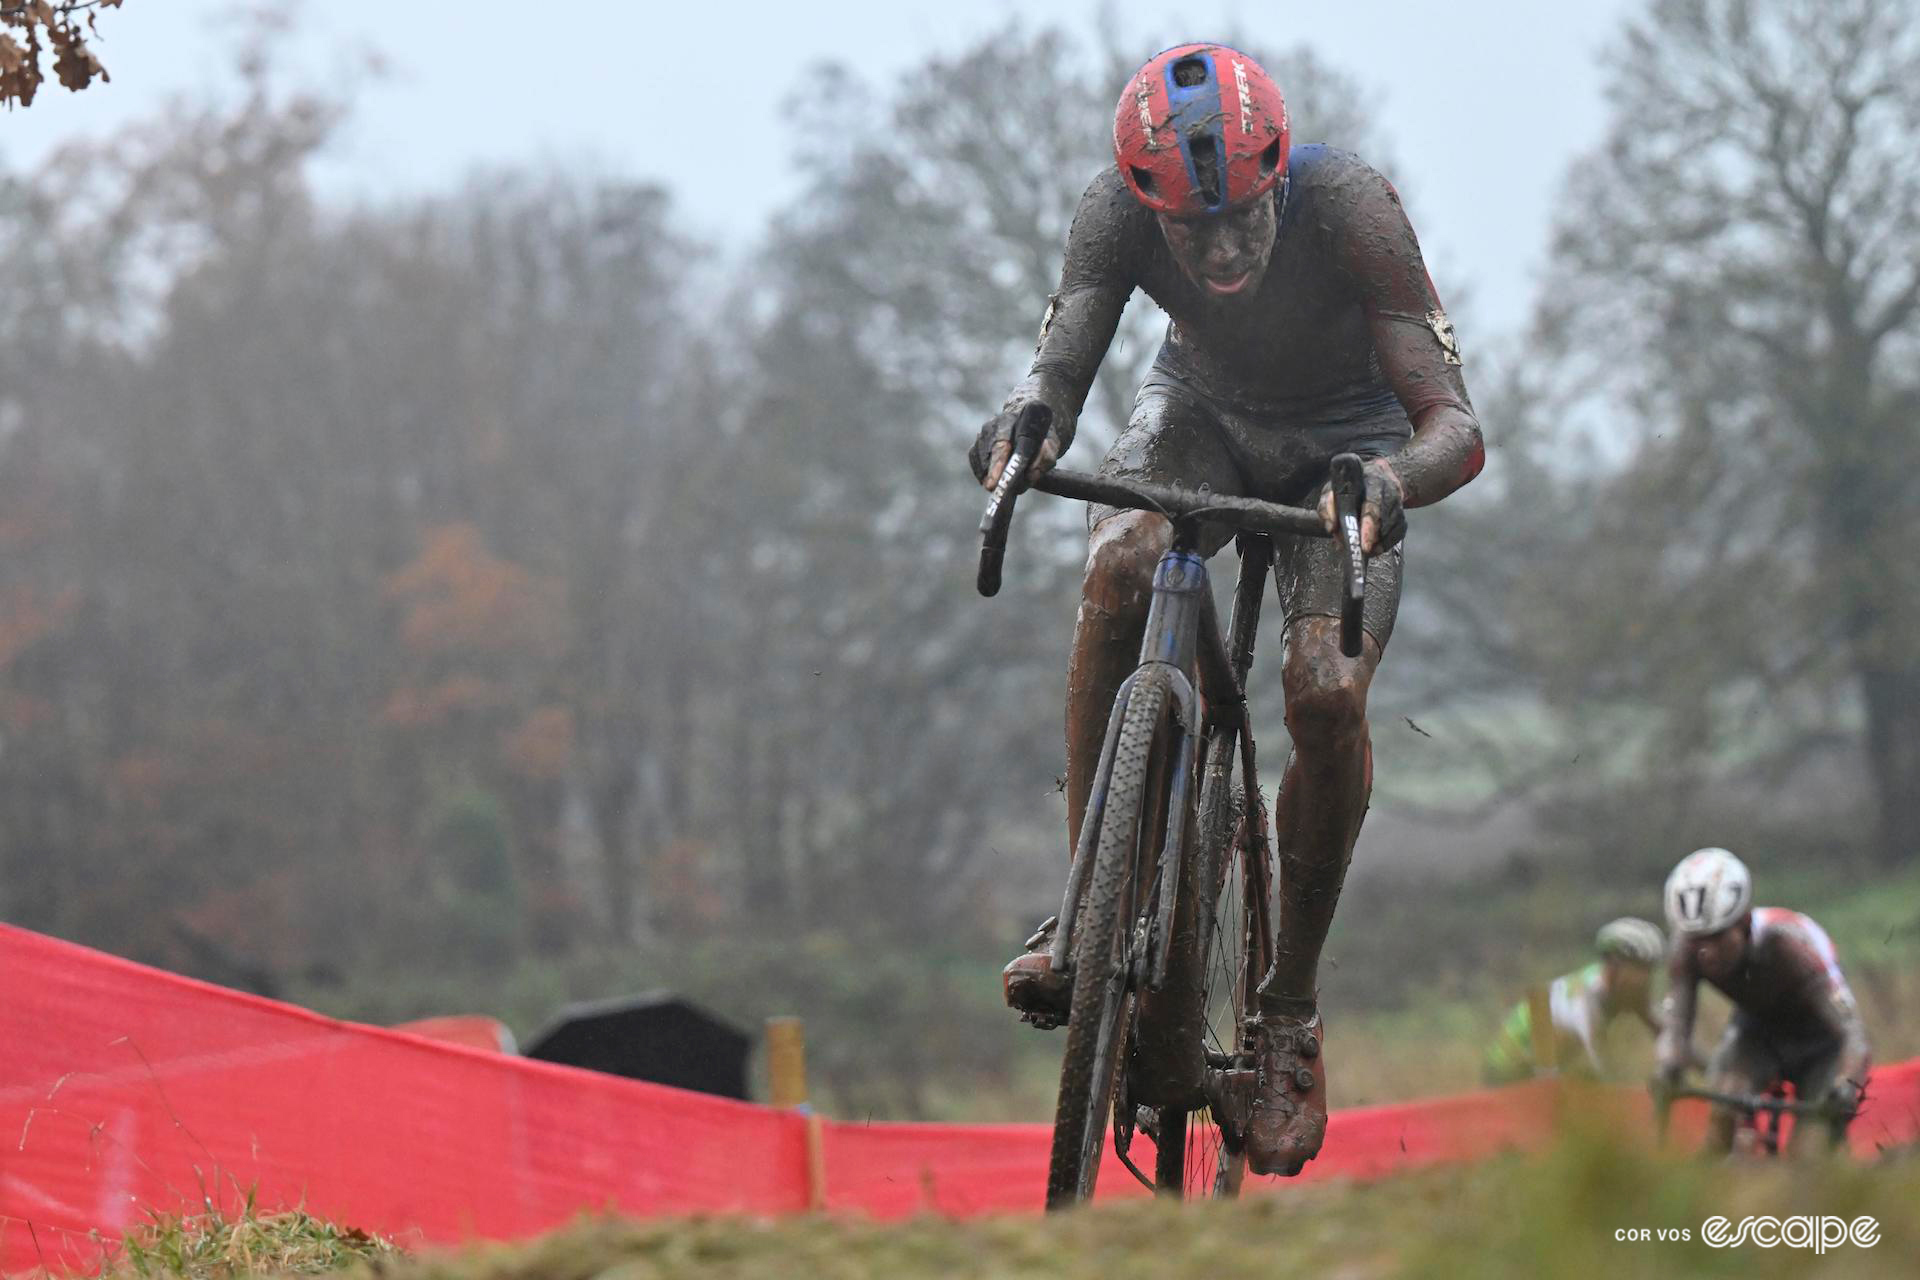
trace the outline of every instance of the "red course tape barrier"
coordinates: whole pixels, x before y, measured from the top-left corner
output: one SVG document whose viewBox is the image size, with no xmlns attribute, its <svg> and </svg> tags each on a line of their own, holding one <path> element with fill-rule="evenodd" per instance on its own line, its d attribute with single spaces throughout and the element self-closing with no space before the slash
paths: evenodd
<svg viewBox="0 0 1920 1280">
<path fill-rule="evenodd" d="M 328 1218 L 417 1243 L 527 1237 L 594 1210 L 640 1216 L 702 1212 L 774 1214 L 804 1211 L 809 1197 L 806 1120 L 800 1115 L 334 1020 L 0 924 L 0 1271 L 82 1268 L 146 1212 L 193 1211 L 207 1199 L 231 1208 L 251 1190 L 263 1209 L 299 1205 Z M 827 1207 L 885 1218 L 930 1211 L 956 1216 L 1037 1209 L 1043 1195 L 1049 1127 L 825 1123 L 823 1138 Z M 1304 1178 L 1368 1178 L 1546 1144 L 1554 1132 L 1557 1090 L 1541 1082 L 1503 1090 L 1335 1112 L 1323 1153 Z M 1863 1151 L 1920 1139 L 1920 1060 L 1877 1070 L 1854 1140 Z M 1579 1096 L 1644 1126 L 1645 1096 L 1623 1087 Z M 1144 1193 L 1111 1158 L 1100 1183 L 1104 1196 Z M 1682 1118 L 1682 1134 L 1699 1133 L 1698 1110 Z"/>
</svg>

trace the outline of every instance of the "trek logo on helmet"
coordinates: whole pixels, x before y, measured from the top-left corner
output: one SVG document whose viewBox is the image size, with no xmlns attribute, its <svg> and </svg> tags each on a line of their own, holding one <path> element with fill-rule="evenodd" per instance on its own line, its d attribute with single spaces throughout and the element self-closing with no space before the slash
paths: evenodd
<svg viewBox="0 0 1920 1280">
<path fill-rule="evenodd" d="M 1187 217 L 1222 212 L 1266 193 L 1285 175 L 1290 137 L 1285 104 L 1277 86 L 1255 60 L 1227 46 L 1197 42 L 1167 50 L 1147 61 L 1130 81 L 1116 110 L 1114 138 L 1116 160 L 1124 181 L 1135 196 L 1155 212 Z M 1223 84 L 1230 70 L 1236 111 L 1224 102 Z"/>
</svg>

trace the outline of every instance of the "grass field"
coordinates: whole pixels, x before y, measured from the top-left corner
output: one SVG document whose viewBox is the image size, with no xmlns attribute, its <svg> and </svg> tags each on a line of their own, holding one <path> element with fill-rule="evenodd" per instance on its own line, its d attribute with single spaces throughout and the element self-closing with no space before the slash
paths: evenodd
<svg viewBox="0 0 1920 1280">
<path fill-rule="evenodd" d="M 1347 1280 L 1381 1277 L 1512 1277 L 1737 1276 L 1750 1280 L 1792 1276 L 1910 1277 L 1920 1270 L 1920 1160 L 1876 1165 L 1730 1166 L 1655 1159 L 1644 1151 L 1575 1136 L 1553 1153 L 1363 1186 L 1312 1186 L 1235 1204 L 1186 1206 L 1133 1202 L 1056 1217 L 1004 1217 L 963 1224 L 926 1218 L 893 1225 L 823 1217 L 767 1221 L 724 1219 L 645 1223 L 587 1222 L 528 1244 L 406 1258 L 386 1254 L 360 1236 L 359 1260 L 340 1257 L 336 1240 L 311 1250 L 312 1220 L 288 1219 L 292 1243 L 279 1252 L 258 1242 L 273 1220 L 255 1230 L 252 1263 L 177 1241 L 170 1248 L 144 1241 L 140 1258 L 107 1273 L 119 1280 L 212 1280 L 251 1275 L 352 1275 L 399 1280 L 712 1280 L 768 1276 L 875 1278 L 970 1277 L 1209 1280 L 1252 1275 Z M 1875 1217 L 1876 1244 L 1843 1243 L 1822 1254 L 1789 1245 L 1712 1247 L 1702 1241 L 1702 1225 L 1715 1214 L 1737 1223 L 1749 1215 Z M 1620 1240 L 1617 1232 L 1688 1231 L 1687 1240 Z M 162 1231 L 189 1237 L 197 1224 L 170 1223 Z"/>
</svg>

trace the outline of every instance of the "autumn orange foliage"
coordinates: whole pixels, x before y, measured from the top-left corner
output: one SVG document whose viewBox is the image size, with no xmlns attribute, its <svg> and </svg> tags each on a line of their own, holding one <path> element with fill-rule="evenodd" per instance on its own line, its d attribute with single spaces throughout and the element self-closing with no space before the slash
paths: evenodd
<svg viewBox="0 0 1920 1280">
<path fill-rule="evenodd" d="M 72 587 L 46 596 L 31 584 L 25 584 L 0 593 L 0 672 L 4 672 L 20 654 L 60 626 L 78 606 L 81 594 Z"/>
<path fill-rule="evenodd" d="M 462 521 L 433 527 L 425 533 L 418 556 L 386 579 L 384 594 L 407 608 L 400 635 L 406 647 L 418 653 L 471 652 L 524 652 L 551 657 L 564 649 L 564 589 L 557 580 L 536 576 L 521 565 L 492 555 L 476 525 Z"/>
<path fill-rule="evenodd" d="M 443 724 L 456 714 L 494 710 L 508 704 L 512 697 L 511 690 L 501 683 L 470 674 L 456 674 L 426 688 L 401 687 L 392 692 L 378 714 L 382 723 L 398 728 L 426 728 Z"/>
<path fill-rule="evenodd" d="M 526 778 L 538 781 L 552 781 L 561 778 L 572 759 L 575 742 L 575 723 L 572 709 L 559 705 L 542 705 L 531 710 L 519 725 L 501 735 L 501 754 L 507 765 Z"/>
</svg>

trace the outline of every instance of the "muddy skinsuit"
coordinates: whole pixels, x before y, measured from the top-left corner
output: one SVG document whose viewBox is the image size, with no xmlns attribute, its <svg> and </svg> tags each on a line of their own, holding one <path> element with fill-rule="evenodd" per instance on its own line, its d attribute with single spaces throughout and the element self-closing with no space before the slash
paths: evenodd
<svg viewBox="0 0 1920 1280">
<path fill-rule="evenodd" d="M 1170 313 L 1168 335 L 1137 399 L 1129 425 L 1101 465 L 1101 473 L 1296 503 L 1310 499 L 1338 451 L 1391 457 L 1408 507 L 1436 501 L 1477 474 L 1484 456 L 1452 333 L 1397 195 L 1383 177 L 1352 155 L 1316 144 L 1294 147 L 1286 180 L 1276 193 L 1275 243 L 1266 271 L 1249 296 L 1211 297 L 1175 261 L 1155 216 L 1135 199 L 1112 167 L 1093 179 L 1074 218 L 1059 290 L 1051 301 L 1029 377 L 1008 401 L 1042 398 L 1068 423 L 1081 408 L 1132 290 L 1141 289 Z M 1371 771 L 1364 719 L 1364 687 L 1394 624 L 1400 585 L 1400 548 L 1376 557 L 1370 569 L 1366 629 L 1373 642 L 1361 664 L 1343 663 L 1297 629 L 1296 623 L 1336 616 L 1340 571 L 1329 539 L 1277 539 L 1276 571 L 1289 638 L 1288 720 L 1300 755 L 1279 806 L 1284 880 L 1281 963 L 1274 989 L 1310 1001 L 1318 956 L 1364 809 Z M 1107 548 L 1096 530 L 1069 684 L 1069 827 L 1076 839 L 1099 749 L 1075 750 L 1076 720 L 1102 728 L 1118 684 L 1135 661 L 1155 546 L 1119 550 L 1132 561 L 1122 581 L 1100 571 Z M 1114 511 L 1096 507 L 1088 517 L 1096 527 Z M 1225 539 L 1216 531 L 1204 549 L 1211 554 Z"/>
<path fill-rule="evenodd" d="M 1857 1005 L 1840 968 L 1834 946 L 1823 929 L 1809 917 L 1783 908 L 1759 907 L 1751 912 L 1750 935 L 1740 966 L 1727 981 L 1710 981 L 1734 1005 L 1734 1013 L 1709 1067 L 1710 1087 L 1723 1092 L 1761 1092 L 1781 1081 L 1791 1082 L 1800 1101 L 1821 1101 L 1835 1089 L 1854 1097 L 1864 1088 L 1871 1053 Z M 1699 973 L 1691 947 L 1676 946 L 1669 961 L 1670 990 L 1659 1051 L 1662 1063 L 1682 1062 L 1693 1031 Z M 1709 1128 L 1709 1150 L 1726 1150 L 1731 1143 L 1736 1116 L 1716 1109 Z M 1835 1122 L 1829 1136 L 1837 1142 L 1847 1127 L 1845 1119 Z M 1793 1146 L 1801 1148 L 1801 1134 L 1813 1125 L 1795 1127 Z"/>
<path fill-rule="evenodd" d="M 1287 179 L 1278 192 L 1275 247 L 1253 297 L 1211 298 L 1175 263 L 1152 213 L 1136 202 L 1112 167 L 1097 176 L 1082 198 L 1070 232 L 1060 288 L 1051 301 L 1029 377 L 1014 399 L 1030 389 L 1067 393 L 1073 412 L 1083 403 L 1131 292 L 1138 287 L 1168 312 L 1172 321 L 1126 432 L 1101 467 L 1106 474 L 1199 484 L 1277 500 L 1299 500 L 1324 479 L 1326 462 L 1343 447 L 1374 455 L 1400 452 L 1421 416 L 1442 405 L 1455 411 L 1448 424 L 1394 460 L 1410 507 L 1436 500 L 1475 475 L 1484 457 L 1459 369 L 1459 353 L 1397 195 L 1383 177 L 1352 155 L 1315 144 L 1294 148 Z"/>
<path fill-rule="evenodd" d="M 975 446 L 975 474 L 987 476 L 986 453 L 1021 404 L 1038 399 L 1053 410 L 1056 449 L 1062 453 L 1131 292 L 1140 288 L 1170 313 L 1171 325 L 1126 429 L 1100 467 L 1101 473 L 1294 503 L 1313 500 L 1336 453 L 1349 450 L 1377 460 L 1368 464 L 1363 536 L 1378 526 L 1361 657 L 1345 658 L 1337 645 L 1340 568 L 1328 539 L 1277 538 L 1274 563 L 1286 628 L 1282 677 L 1294 750 L 1275 810 L 1282 868 L 1276 964 L 1262 988 L 1257 1099 L 1248 1134 L 1249 1162 L 1257 1172 L 1293 1172 L 1321 1146 L 1326 1109 L 1323 1033 L 1317 1010 L 1317 964 L 1371 789 L 1371 751 L 1364 706 L 1368 686 L 1395 619 L 1400 585 L 1402 508 L 1437 501 L 1476 475 L 1484 459 L 1480 434 L 1460 376 L 1458 350 L 1397 195 L 1383 177 L 1349 154 L 1308 144 L 1293 149 L 1286 178 L 1273 194 L 1272 251 L 1257 282 L 1209 293 L 1178 261 L 1159 218 L 1136 200 L 1113 168 L 1094 178 L 1073 221 L 1059 290 L 1051 300 L 1030 374 Z M 1119 686 L 1137 660 L 1155 563 L 1171 535 L 1163 518 L 1096 508 L 1068 678 L 1068 839 L 1077 842 L 1106 723 Z M 1025 962 L 1017 959 L 1007 976 L 1009 999 Z M 1201 550 L 1216 551 L 1226 535 L 1213 529 Z"/>
</svg>

